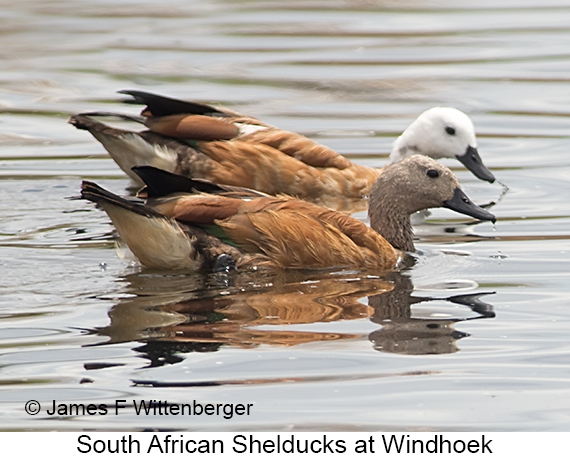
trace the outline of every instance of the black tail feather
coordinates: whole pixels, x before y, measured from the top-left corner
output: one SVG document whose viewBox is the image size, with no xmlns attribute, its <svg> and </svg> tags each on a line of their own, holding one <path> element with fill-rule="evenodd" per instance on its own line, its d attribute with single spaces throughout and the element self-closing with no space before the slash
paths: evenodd
<svg viewBox="0 0 570 457">
<path fill-rule="evenodd" d="M 95 131 L 101 131 L 113 128 L 109 126 L 92 118 L 97 116 L 106 117 L 113 117 L 135 122 L 140 123 L 144 123 L 144 118 L 139 116 L 135 116 L 103 112 L 87 112 L 70 116 L 68 123 L 80 130 Z"/>
<path fill-rule="evenodd" d="M 80 113 L 75 116 L 101 117 L 111 117 L 139 123 L 144 124 L 145 118 L 141 116 L 111 112 L 99 111 L 95 111 L 91 112 L 86 112 Z"/>
<path fill-rule="evenodd" d="M 149 217 L 166 217 L 148 207 L 144 206 L 142 202 L 138 199 L 128 199 L 117 195 L 101 187 L 93 182 L 87 181 L 83 181 L 81 187 L 81 198 L 88 200 L 100 205 L 106 203 L 121 207 L 136 213 Z"/>
</svg>

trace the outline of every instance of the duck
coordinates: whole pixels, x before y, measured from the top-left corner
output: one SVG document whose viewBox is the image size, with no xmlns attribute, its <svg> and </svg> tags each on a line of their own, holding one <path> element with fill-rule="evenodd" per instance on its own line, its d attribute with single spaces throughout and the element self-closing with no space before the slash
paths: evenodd
<svg viewBox="0 0 570 457">
<path fill-rule="evenodd" d="M 118 196 L 89 181 L 82 181 L 81 198 L 94 202 L 107 213 L 120 236 L 143 266 L 152 268 L 214 271 L 274 269 L 319 269 L 342 268 L 371 269 L 386 271 L 397 268 L 407 252 L 414 251 L 413 234 L 410 218 L 411 213 L 434 207 L 445 207 L 483 221 L 496 221 L 495 216 L 472 202 L 461 189 L 455 175 L 444 165 L 426 156 L 414 155 L 388 167 L 373 184 L 369 198 L 369 214 L 370 226 L 348 214 L 286 195 L 272 196 L 248 189 L 222 186 L 205 180 L 193 179 L 149 166 L 137 166 L 133 170 L 147 186 L 139 193 L 140 200 Z"/>
<path fill-rule="evenodd" d="M 119 166 L 138 185 L 143 184 L 133 168 L 140 165 L 148 165 L 192 178 L 202 178 L 220 184 L 252 188 L 271 195 L 286 194 L 335 209 L 348 211 L 354 206 L 355 210 L 364 209 L 363 201 L 385 168 L 374 168 L 355 163 L 335 151 L 300 134 L 283 130 L 265 123 L 255 118 L 229 110 L 195 102 L 188 102 L 142 91 L 124 90 L 118 92 L 130 96 L 127 102 L 145 105 L 140 117 L 104 112 L 83 113 L 71 116 L 68 122 L 79 129 L 87 131 L 100 142 Z M 496 179 L 482 161 L 477 149 L 477 143 L 473 123 L 467 114 L 452 107 L 434 107 L 422 113 L 395 141 L 390 157 L 389 165 L 412 155 L 421 154 L 436 158 L 456 158 L 478 178 L 492 183 Z M 147 130 L 131 131 L 112 127 L 95 119 L 100 116 L 113 116 L 144 124 Z"/>
</svg>

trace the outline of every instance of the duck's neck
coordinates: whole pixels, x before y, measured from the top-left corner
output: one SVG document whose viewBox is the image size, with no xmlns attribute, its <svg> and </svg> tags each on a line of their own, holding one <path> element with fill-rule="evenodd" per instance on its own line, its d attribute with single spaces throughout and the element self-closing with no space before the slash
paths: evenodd
<svg viewBox="0 0 570 457">
<path fill-rule="evenodd" d="M 402 251 L 412 252 L 415 250 L 413 242 L 413 232 L 409 214 L 402 210 L 397 203 L 392 201 L 388 198 L 377 194 L 369 200 L 369 210 L 370 226 L 389 242 L 393 247 Z"/>
<path fill-rule="evenodd" d="M 404 144 L 400 141 L 397 141 L 394 146 L 389 157 L 389 164 L 397 163 L 402 160 L 415 154 L 421 154 L 422 152 L 418 146 L 414 145 L 410 145 Z"/>
</svg>

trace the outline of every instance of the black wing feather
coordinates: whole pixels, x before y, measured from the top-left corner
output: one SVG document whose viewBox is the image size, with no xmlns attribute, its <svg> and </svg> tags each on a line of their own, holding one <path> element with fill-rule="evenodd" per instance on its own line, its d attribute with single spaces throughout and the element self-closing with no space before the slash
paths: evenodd
<svg viewBox="0 0 570 457">
<path fill-rule="evenodd" d="M 121 90 L 117 92 L 123 94 L 132 96 L 134 100 L 125 100 L 126 103 L 146 105 L 153 116 L 163 116 L 179 114 L 192 114 L 216 116 L 220 116 L 227 117 L 228 115 L 211 106 L 204 104 L 179 100 L 156 94 L 134 90 Z"/>
</svg>

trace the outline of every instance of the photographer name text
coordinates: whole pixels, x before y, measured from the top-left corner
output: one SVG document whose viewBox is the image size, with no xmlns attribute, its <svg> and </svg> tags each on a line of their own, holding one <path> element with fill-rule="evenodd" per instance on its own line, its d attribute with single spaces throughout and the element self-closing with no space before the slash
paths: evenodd
<svg viewBox="0 0 570 457">
<path fill-rule="evenodd" d="M 97 404 L 91 403 L 86 404 L 80 403 L 59 403 L 54 400 L 43 408 L 44 413 L 49 416 L 94 416 L 117 415 L 126 410 L 133 412 L 138 416 L 219 416 L 228 420 L 238 416 L 250 416 L 253 403 L 244 404 L 240 403 L 201 403 L 194 400 L 188 403 L 172 403 L 162 400 L 154 400 L 134 399 L 130 401 L 119 399 L 110 404 L 104 403 Z M 28 415 L 36 415 L 42 412 L 42 406 L 37 400 L 29 400 L 24 407 Z"/>
</svg>

